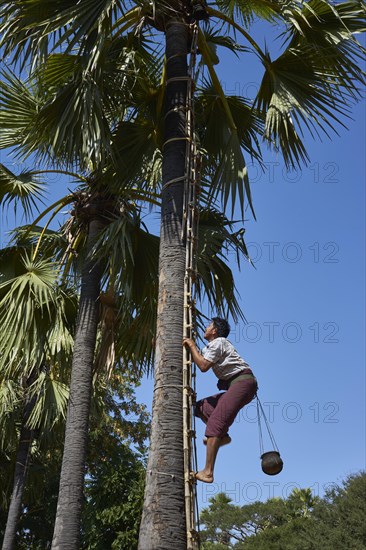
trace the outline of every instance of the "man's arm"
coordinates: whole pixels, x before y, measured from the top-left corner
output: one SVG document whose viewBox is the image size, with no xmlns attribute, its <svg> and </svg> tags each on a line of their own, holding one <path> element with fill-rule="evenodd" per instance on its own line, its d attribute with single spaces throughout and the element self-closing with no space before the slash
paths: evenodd
<svg viewBox="0 0 366 550">
<path fill-rule="evenodd" d="M 206 372 L 212 367 L 213 363 L 206 360 L 201 354 L 197 348 L 193 340 L 188 338 L 184 338 L 183 341 L 183 345 L 184 345 L 190 349 L 191 355 L 193 360 L 198 367 L 201 371 L 202 372 Z"/>
</svg>

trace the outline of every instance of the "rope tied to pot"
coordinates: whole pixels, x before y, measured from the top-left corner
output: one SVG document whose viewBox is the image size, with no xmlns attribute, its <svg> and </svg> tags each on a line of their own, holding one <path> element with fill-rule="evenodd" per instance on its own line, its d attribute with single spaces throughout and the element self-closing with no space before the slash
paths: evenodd
<svg viewBox="0 0 366 550">
<path fill-rule="evenodd" d="M 257 419 L 258 423 L 259 439 L 260 455 L 262 463 L 262 471 L 268 475 L 275 475 L 281 472 L 283 467 L 283 462 L 281 458 L 278 446 L 276 442 L 263 408 L 262 404 L 257 393 L 256 397 Z M 271 451 L 264 452 L 263 435 L 261 417 L 263 418 L 272 446 L 273 450 Z"/>
</svg>

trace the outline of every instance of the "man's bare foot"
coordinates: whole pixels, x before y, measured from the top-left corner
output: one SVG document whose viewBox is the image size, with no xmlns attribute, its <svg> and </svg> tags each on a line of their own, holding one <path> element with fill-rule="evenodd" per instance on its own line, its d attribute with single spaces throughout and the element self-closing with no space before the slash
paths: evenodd
<svg viewBox="0 0 366 550">
<path fill-rule="evenodd" d="M 195 474 L 196 479 L 205 483 L 213 483 L 214 479 L 213 474 L 208 474 L 204 471 L 200 471 Z"/>
<path fill-rule="evenodd" d="M 231 443 L 231 437 L 228 435 L 226 435 L 222 437 L 220 441 L 220 447 Z M 207 438 L 204 438 L 203 440 L 203 444 L 206 445 L 207 445 Z"/>
</svg>

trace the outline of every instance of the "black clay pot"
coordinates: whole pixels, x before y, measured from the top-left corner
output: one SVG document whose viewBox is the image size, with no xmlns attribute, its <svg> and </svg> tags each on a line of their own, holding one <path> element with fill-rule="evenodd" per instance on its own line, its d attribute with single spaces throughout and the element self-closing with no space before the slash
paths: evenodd
<svg viewBox="0 0 366 550">
<path fill-rule="evenodd" d="M 270 451 L 261 455 L 261 463 L 262 471 L 268 475 L 276 475 L 282 471 L 283 467 L 283 462 L 278 451 Z"/>
</svg>

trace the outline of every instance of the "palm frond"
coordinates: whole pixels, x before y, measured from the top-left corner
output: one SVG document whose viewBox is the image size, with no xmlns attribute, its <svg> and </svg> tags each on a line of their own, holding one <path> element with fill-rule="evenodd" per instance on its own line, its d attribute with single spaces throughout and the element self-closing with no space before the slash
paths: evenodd
<svg viewBox="0 0 366 550">
<path fill-rule="evenodd" d="M 237 21 L 246 26 L 248 26 L 253 23 L 256 17 L 260 18 L 267 21 L 274 21 L 278 18 L 280 11 L 282 2 L 276 2 L 272 0 L 217 0 L 216 3 L 219 9 L 230 18 Z"/>
<path fill-rule="evenodd" d="M 272 62 L 268 55 L 265 67 L 266 68 L 256 100 L 256 106 L 266 118 L 264 138 L 277 149 L 281 149 L 286 165 L 292 167 L 307 161 L 308 158 L 302 136 L 302 128 L 307 128 L 312 135 L 318 134 L 320 130 L 328 136 L 328 129 L 337 132 L 337 125 L 344 126 L 343 119 L 348 116 L 349 109 L 343 98 L 343 92 L 339 90 L 338 82 L 332 79 L 320 69 L 316 52 L 311 46 L 306 49 L 303 45 L 301 49 L 288 48 L 279 58 Z"/>
<path fill-rule="evenodd" d="M 234 224 L 227 219 L 222 213 L 211 209 L 205 209 L 200 212 L 199 232 L 197 258 L 197 270 L 198 274 L 197 295 L 200 301 L 205 297 L 212 308 L 223 314 L 230 313 L 234 319 L 245 318 L 239 304 L 237 290 L 235 285 L 234 276 L 228 261 L 228 257 L 232 256 L 240 269 L 242 257 L 249 259 L 247 249 L 243 238 L 244 234 L 243 227 L 234 232 Z"/>
<path fill-rule="evenodd" d="M 112 29 L 119 25 L 123 25 L 124 29 L 133 29 L 138 22 L 140 14 L 140 9 L 135 7 L 127 11 L 124 1 L 116 0 L 82 0 L 70 8 L 58 10 L 57 15 L 48 21 L 47 28 L 54 31 L 66 26 L 65 32 L 59 38 L 55 45 L 56 48 L 63 44 L 67 43 L 66 53 L 70 53 L 77 44 L 81 52 L 88 55 L 89 59 L 89 68 L 93 70 L 103 49 L 106 36 L 111 34 Z"/>
<path fill-rule="evenodd" d="M 200 147 L 214 157 L 220 157 L 219 153 L 226 145 L 230 127 L 227 121 L 221 96 L 217 92 L 211 82 L 205 82 L 203 87 L 199 88 L 195 103 L 195 109 L 197 121 L 196 125 L 199 138 Z M 261 155 L 260 150 L 259 136 L 263 133 L 264 125 L 263 117 L 253 107 L 248 100 L 240 96 L 224 96 L 231 113 L 241 147 L 254 159 L 260 162 Z"/>
<path fill-rule="evenodd" d="M 0 249 L 0 283 L 12 280 L 18 275 L 24 272 L 23 256 L 24 250 L 27 246 L 15 245 L 10 244 L 7 247 Z M 5 286 L 0 291 L 0 299 L 6 294 L 7 290 Z"/>
<path fill-rule="evenodd" d="M 36 119 L 37 137 L 39 145 L 39 154 L 45 157 L 55 156 L 69 163 L 77 163 L 85 170 L 101 169 L 113 155 L 112 130 L 127 110 L 127 103 L 131 106 L 132 94 L 138 100 L 139 89 L 143 87 L 144 78 L 149 71 L 158 66 L 158 61 L 152 62 L 153 56 L 145 46 L 145 42 L 139 43 L 132 37 L 127 36 L 114 39 L 105 40 L 96 66 L 91 69 L 89 65 L 89 57 L 85 54 L 73 55 L 64 53 L 51 55 L 45 64 L 36 74 L 43 88 L 47 88 L 47 99 L 40 108 Z"/>
<path fill-rule="evenodd" d="M 10 447 L 17 439 L 17 423 L 19 419 L 19 414 L 22 410 L 21 387 L 18 380 L 10 380 L 0 377 L 0 449 L 3 450 Z"/>
<path fill-rule="evenodd" d="M 101 295 L 103 327 L 101 337 L 98 344 L 97 365 L 99 371 L 111 364 L 114 357 L 118 363 L 132 366 L 137 369 L 149 371 L 153 361 L 158 281 L 158 270 L 159 238 L 144 229 L 139 214 L 130 207 L 130 211 L 126 211 L 108 225 L 95 249 L 103 252 L 103 257 L 108 259 L 109 268 L 104 284 L 110 284 L 107 294 Z"/>
<path fill-rule="evenodd" d="M 45 342 L 45 358 L 52 371 L 57 370 L 61 380 L 67 380 L 70 372 L 74 342 L 74 337 L 77 314 L 78 297 L 74 288 L 62 288 L 62 292 L 58 292 L 57 301 L 57 306 L 54 310 L 52 321 L 47 332 Z"/>
<path fill-rule="evenodd" d="M 55 308 L 57 308 L 57 287 L 58 271 L 51 259 L 40 259 L 32 260 L 28 252 L 24 251 L 22 259 L 23 267 L 22 273 L 11 279 L 5 281 L 0 284 L 0 293 L 5 292 L 0 302 L 0 324 L 2 328 L 0 335 L 0 348 L 2 352 L 0 356 L 0 370 L 6 374 L 20 372 L 21 368 L 28 372 L 32 371 L 35 365 L 39 365 L 45 352 L 45 343 L 47 332 L 51 323 Z"/>
<path fill-rule="evenodd" d="M 161 183 L 162 154 L 161 150 L 162 142 L 162 130 L 160 122 L 156 123 L 155 121 L 148 118 L 142 119 L 134 121 L 124 121 L 119 124 L 113 140 L 113 156 L 114 160 L 112 168 L 114 171 L 118 166 L 120 173 L 117 178 L 124 181 L 124 185 L 129 182 L 134 182 L 140 186 L 156 191 L 159 187 Z"/>
<path fill-rule="evenodd" d="M 236 31 L 244 37 L 247 42 L 252 46 L 252 51 L 257 54 L 262 60 L 264 56 L 262 49 L 252 36 L 243 26 L 238 24 L 233 17 L 227 15 L 224 11 L 220 11 L 215 9 L 211 7 L 207 7 L 208 14 L 212 17 L 217 18 L 221 22 L 223 26 L 227 25 L 229 34 L 232 30 L 235 36 Z"/>
<path fill-rule="evenodd" d="M 23 170 L 20 174 L 16 175 L 6 167 L 0 163 L 0 205 L 7 206 L 14 204 L 15 210 L 19 202 L 22 207 L 26 216 L 29 218 L 34 208 L 38 210 L 38 202 L 41 201 L 44 196 L 45 185 L 34 172 Z"/>
<path fill-rule="evenodd" d="M 365 54 L 365 50 L 357 41 L 354 35 L 365 30 L 365 9 L 358 0 L 333 4 L 325 0 L 311 0 L 300 5 L 295 5 L 286 10 L 285 18 L 288 22 L 287 29 L 282 35 L 285 41 L 289 41 L 287 49 L 273 62 L 267 53 L 263 60 L 265 71 L 257 98 L 257 107 L 266 117 L 265 139 L 277 149 L 282 151 L 286 165 L 291 168 L 308 160 L 302 133 L 305 127 L 314 136 L 322 132 L 329 136 L 329 131 L 337 132 L 337 126 L 344 126 L 344 121 L 349 115 L 349 105 L 361 96 L 361 89 L 365 84 L 365 74 L 360 63 Z"/>
<path fill-rule="evenodd" d="M 42 15 L 42 8 L 41 3 L 33 10 L 34 3 L 21 3 L 7 2 L 1 4 L 1 10 L 0 12 L 2 36 L 0 42 L 0 46 L 4 53 L 4 57 L 16 64 L 23 70 L 27 62 L 36 58 L 40 58 L 43 60 L 48 51 L 48 36 L 44 31 L 46 26 L 41 23 Z"/>
<path fill-rule="evenodd" d="M 231 109 L 212 64 L 206 43 L 202 32 L 199 33 L 199 46 L 201 50 L 204 61 L 207 65 L 214 89 L 218 97 L 218 104 L 221 104 L 222 114 L 220 119 L 223 123 L 221 132 L 223 137 L 220 142 L 225 144 L 221 149 L 218 161 L 215 175 L 212 182 L 212 195 L 215 199 L 219 191 L 221 192 L 223 201 L 224 208 L 226 208 L 229 198 L 231 198 L 232 208 L 232 212 L 234 209 L 234 201 L 237 193 L 239 201 L 239 206 L 244 217 L 244 198 L 246 197 L 254 217 L 255 217 L 251 196 L 247 169 L 238 134 L 238 130 Z"/>
<path fill-rule="evenodd" d="M 163 124 L 165 87 L 163 78 L 164 74 L 162 60 L 158 57 L 157 62 L 151 60 L 151 55 L 144 55 L 141 61 L 136 66 L 138 76 L 132 84 L 133 88 L 129 100 L 131 108 L 127 110 L 125 117 L 118 121 L 114 130 L 112 145 L 112 161 L 113 179 L 117 178 L 120 182 L 124 181 L 124 187 L 132 182 L 145 189 L 156 190 L 160 186 L 161 180 L 162 147 L 163 143 Z M 140 56 L 141 48 L 136 50 L 136 54 Z"/>
<path fill-rule="evenodd" d="M 10 244 L 14 244 L 14 251 L 19 256 L 24 248 L 33 252 L 38 244 L 38 253 L 40 257 L 54 257 L 55 260 L 61 257 L 65 253 L 68 244 L 62 232 L 48 229 L 45 230 L 45 227 L 34 224 L 19 226 L 9 232 L 10 236 Z M 0 251 L 0 255 L 7 252 L 5 249 Z M 11 262 L 9 266 L 11 268 Z"/>
<path fill-rule="evenodd" d="M 82 71 L 83 67 L 82 60 L 80 56 L 62 53 L 55 53 L 49 55 L 45 64 L 38 68 L 35 73 L 40 80 L 43 87 L 49 91 L 58 91 L 56 90 L 71 80 L 76 80 Z"/>
<path fill-rule="evenodd" d="M 225 35 L 220 34 L 220 32 L 209 27 L 203 31 L 207 45 L 209 49 L 211 57 L 211 60 L 214 65 L 219 63 L 219 58 L 216 53 L 218 47 L 223 47 L 229 50 L 237 55 L 239 51 L 240 53 L 244 52 L 249 50 L 248 49 L 236 42 L 232 37 Z"/>
<path fill-rule="evenodd" d="M 128 307 L 123 309 L 120 313 L 116 343 L 116 354 L 119 364 L 125 368 L 128 366 L 135 373 L 139 375 L 143 373 L 147 374 L 151 373 L 153 366 L 155 354 L 155 336 L 157 301 L 157 283 L 151 289 L 151 295 L 141 304 L 136 309 L 133 315 L 127 313 Z"/>
<path fill-rule="evenodd" d="M 29 134 L 32 130 L 39 107 L 40 103 L 33 90 L 29 79 L 24 82 L 17 77 L 10 71 L 1 70 L 0 91 L 0 125 L 1 129 L 0 136 L 0 148 L 14 147 L 22 150 L 25 144 L 29 142 Z"/>
<path fill-rule="evenodd" d="M 157 268 L 159 239 L 141 227 L 142 223 L 138 210 L 132 205 L 128 205 L 107 226 L 94 248 L 94 252 L 98 258 L 108 259 L 109 271 L 106 275 L 115 281 L 115 291 L 124 297 L 126 301 L 134 304 L 133 309 L 151 295 L 151 286 L 157 280 L 158 272 Z"/>
<path fill-rule="evenodd" d="M 37 121 L 42 130 L 44 147 L 43 155 L 61 157 L 71 164 L 79 162 L 82 167 L 92 169 L 97 165 L 104 162 L 109 149 L 111 137 L 109 122 L 103 109 L 99 92 L 92 75 L 86 75 L 81 81 L 72 81 L 59 90 L 54 99 L 43 107 L 38 114 Z"/>
<path fill-rule="evenodd" d="M 53 257 L 46 254 L 44 249 L 42 259 L 32 259 L 32 243 L 23 239 L 23 246 L 13 246 L 0 252 L 0 270 L 3 275 L 0 285 L 0 345 L 2 352 L 0 359 L 0 378 L 16 380 L 23 380 L 29 376 L 40 376 L 40 365 L 46 365 L 42 371 L 53 379 L 57 372 L 56 381 L 68 380 L 70 370 L 77 310 L 77 297 L 74 289 L 60 286 L 58 279 L 58 270 Z M 42 426 L 48 430 L 50 427 L 48 419 L 42 419 Z M 48 397 L 44 394 L 41 400 L 44 406 Z M 42 390 L 52 391 L 52 385 Z M 3 265 L 9 263 L 7 270 L 3 270 Z M 38 415 L 39 404 L 33 415 Z M 56 396 L 57 388 L 53 391 Z"/>
<path fill-rule="evenodd" d="M 146 40 L 137 40 L 133 35 L 104 39 L 97 64 L 91 69 L 89 56 L 85 54 L 55 53 L 48 56 L 46 61 L 34 71 L 29 79 L 23 83 L 10 72 L 4 73 L 4 82 L 0 90 L 2 111 L 0 117 L 3 128 L 0 146 L 7 147 L 14 147 L 19 156 L 24 159 L 33 152 L 39 160 L 50 162 L 57 160 L 79 165 L 90 170 L 104 165 L 111 154 L 112 129 L 125 113 L 127 99 L 131 105 L 132 91 L 136 98 L 145 85 L 145 77 L 156 81 L 159 75 L 158 69 L 162 63 L 162 56 L 157 54 L 157 50 L 149 47 Z"/>
<path fill-rule="evenodd" d="M 45 434 L 51 431 L 58 422 L 65 420 L 68 400 L 69 396 L 69 389 L 64 383 L 54 378 L 46 372 L 42 371 L 30 387 L 28 393 L 30 397 L 35 396 L 36 401 L 31 413 L 27 421 L 27 426 L 31 429 L 39 429 Z"/>
<path fill-rule="evenodd" d="M 235 203 L 239 205 L 243 219 L 245 208 L 245 198 L 247 198 L 250 207 L 254 218 L 256 219 L 251 195 L 247 168 L 242 151 L 237 133 L 228 131 L 226 138 L 226 143 L 224 148 L 220 151 L 220 155 L 210 184 L 210 195 L 215 202 L 220 194 L 224 211 L 230 201 L 231 204 L 231 212 L 233 216 Z"/>
<path fill-rule="evenodd" d="M 289 16 L 289 24 L 286 31 L 282 35 L 285 40 L 289 40 L 289 47 L 298 50 L 304 50 L 314 49 L 313 62 L 316 70 L 327 78 L 331 88 L 337 87 L 338 94 L 344 93 L 345 98 L 349 95 L 356 97 L 360 95 L 359 91 L 365 84 L 365 73 L 362 69 L 362 62 L 365 58 L 366 49 L 356 40 L 356 35 L 366 30 L 366 10 L 364 4 L 356 0 L 347 1 L 333 4 L 325 0 L 310 0 L 291 12 Z"/>
<path fill-rule="evenodd" d="M 5 55 L 15 63 L 19 63 L 22 69 L 30 60 L 34 66 L 43 62 L 50 51 L 66 44 L 68 54 L 77 43 L 83 43 L 84 50 L 91 46 L 95 46 L 96 38 L 102 45 L 106 28 L 110 28 L 112 19 L 115 21 L 125 15 L 131 26 L 135 24 L 139 14 L 139 9 L 132 10 L 132 14 L 125 11 L 124 2 L 117 0 L 112 1 L 104 0 L 82 0 L 76 4 L 71 0 L 33 0 L 32 2 L 8 3 L 2 7 L 2 22 L 3 38 L 0 43 L 5 49 Z M 99 52 L 98 44 L 94 51 Z"/>
</svg>

